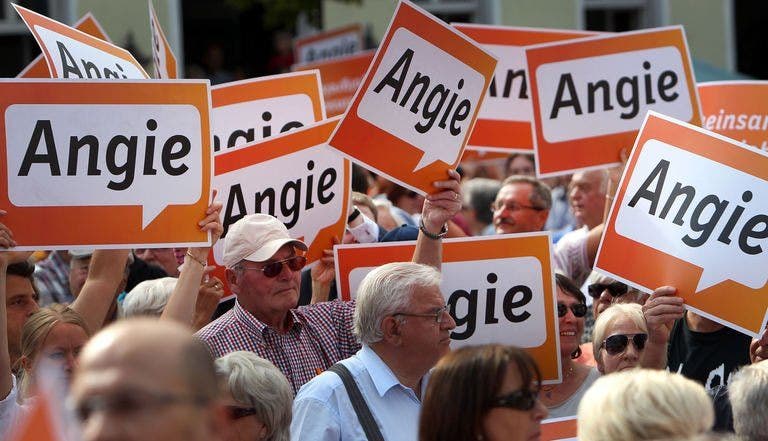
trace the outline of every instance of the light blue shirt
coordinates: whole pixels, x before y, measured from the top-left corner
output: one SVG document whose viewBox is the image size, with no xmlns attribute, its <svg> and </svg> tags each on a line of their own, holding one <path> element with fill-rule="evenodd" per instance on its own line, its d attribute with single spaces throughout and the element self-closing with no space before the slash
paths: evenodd
<svg viewBox="0 0 768 441">
<path fill-rule="evenodd" d="M 340 362 L 350 371 L 373 415 L 385 440 L 394 441 L 418 440 L 418 425 L 421 402 L 412 389 L 401 384 L 391 370 L 370 347 L 364 345 L 355 355 Z M 291 439 L 295 441 L 302 440 L 344 441 L 351 440 L 366 440 L 365 434 L 349 399 L 345 388 L 339 376 L 332 372 L 324 372 L 301 387 L 293 403 L 293 417 L 291 427 Z M 421 381 L 422 397 L 425 391 L 429 373 Z"/>
</svg>

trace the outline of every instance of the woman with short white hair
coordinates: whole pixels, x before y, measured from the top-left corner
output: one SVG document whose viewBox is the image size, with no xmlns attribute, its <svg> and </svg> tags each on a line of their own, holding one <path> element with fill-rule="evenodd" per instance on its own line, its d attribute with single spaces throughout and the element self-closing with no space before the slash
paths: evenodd
<svg viewBox="0 0 768 441">
<path fill-rule="evenodd" d="M 119 317 L 126 318 L 136 316 L 152 316 L 159 317 L 162 313 L 176 285 L 178 279 L 173 277 L 165 277 L 163 278 L 146 280 L 139 283 L 132 289 L 128 292 L 119 309 Z"/>
<path fill-rule="evenodd" d="M 585 441 L 634 441 L 680 439 L 690 438 L 706 433 L 712 428 L 714 421 L 714 412 L 712 404 L 703 386 L 681 375 L 659 370 L 638 369 L 604 376 L 597 380 L 584 396 L 578 408 L 578 439 Z"/>
<path fill-rule="evenodd" d="M 601 374 L 607 374 L 628 369 L 639 367 L 648 337 L 648 327 L 640 305 L 632 303 L 613 304 L 600 314 L 595 323 L 593 333 L 593 352 L 598 369 Z"/>
</svg>

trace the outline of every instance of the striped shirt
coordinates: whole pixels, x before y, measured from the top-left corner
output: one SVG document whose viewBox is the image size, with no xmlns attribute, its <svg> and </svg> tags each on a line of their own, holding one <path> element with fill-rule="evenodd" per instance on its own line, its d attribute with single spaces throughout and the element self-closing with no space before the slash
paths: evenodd
<svg viewBox="0 0 768 441">
<path fill-rule="evenodd" d="M 288 311 L 290 323 L 287 332 L 281 333 L 260 321 L 236 302 L 232 309 L 199 331 L 196 335 L 206 344 L 213 356 L 217 358 L 234 351 L 250 351 L 270 361 L 283 372 L 293 387 L 294 392 L 318 374 L 337 362 L 352 356 L 360 349 L 360 345 L 352 333 L 352 319 L 354 311 L 354 302 L 345 302 L 336 300 L 301 307 Z"/>
</svg>

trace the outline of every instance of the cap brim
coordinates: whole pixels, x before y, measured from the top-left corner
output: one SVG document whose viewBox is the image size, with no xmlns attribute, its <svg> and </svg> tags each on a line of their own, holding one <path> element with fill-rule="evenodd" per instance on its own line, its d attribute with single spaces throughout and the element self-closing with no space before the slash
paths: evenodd
<svg viewBox="0 0 768 441">
<path fill-rule="evenodd" d="M 262 262 L 271 258 L 281 248 L 286 244 L 290 244 L 304 251 L 308 249 L 307 245 L 301 241 L 296 239 L 277 239 L 267 243 L 257 251 L 243 258 L 243 260 L 246 260 L 254 262 Z"/>
</svg>

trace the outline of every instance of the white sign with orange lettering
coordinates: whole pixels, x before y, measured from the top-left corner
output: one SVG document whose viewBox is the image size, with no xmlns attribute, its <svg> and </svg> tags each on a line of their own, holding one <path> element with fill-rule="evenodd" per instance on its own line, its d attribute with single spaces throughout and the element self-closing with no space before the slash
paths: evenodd
<svg viewBox="0 0 768 441">
<path fill-rule="evenodd" d="M 279 135 L 215 157 L 214 188 L 219 189 L 219 197 L 225 204 L 222 215 L 225 237 L 229 226 L 247 214 L 266 213 L 274 216 L 284 223 L 293 237 L 300 238 L 308 245 L 307 259 L 310 263 L 322 256 L 322 251 L 333 247 L 334 237 L 341 238 L 345 229 L 351 177 L 351 163 L 326 146 L 327 138 L 338 122 L 335 118 Z M 218 244 L 214 249 L 215 263 L 220 264 L 223 250 Z"/>
<path fill-rule="evenodd" d="M 223 84 L 211 87 L 213 107 L 212 122 L 214 138 L 214 154 L 220 154 L 258 141 L 282 133 L 325 119 L 325 113 L 321 91 L 319 74 L 316 70 L 250 79 Z"/>
<path fill-rule="evenodd" d="M 13 6 L 27 25 L 37 41 L 46 59 L 52 78 L 135 79 L 145 79 L 150 78 L 141 66 L 129 52 L 110 43 L 14 4 Z"/>
<path fill-rule="evenodd" d="M 545 176 L 567 174 L 580 169 L 600 168 L 619 164 L 621 150 L 631 145 L 647 111 L 655 110 L 693 124 L 699 124 L 701 115 L 685 33 L 680 26 L 598 36 L 526 47 L 526 53 L 535 125 L 534 136 L 538 175 Z"/>
<path fill-rule="evenodd" d="M 306 37 L 298 38 L 294 40 L 294 58 L 296 63 L 310 63 L 324 61 L 349 56 L 357 53 L 363 50 L 364 46 L 364 26 L 359 23 L 330 30 Z"/>
<path fill-rule="evenodd" d="M 343 119 L 329 142 L 330 146 L 392 180 L 422 194 L 433 192 L 432 182 L 445 178 L 447 169 L 457 167 L 496 65 L 496 59 L 464 35 L 408 2 L 401 1 L 398 5 L 385 37 L 363 82 Z"/>
<path fill-rule="evenodd" d="M 522 235 L 451 239 L 444 240 L 441 288 L 450 312 L 457 326 L 451 333 L 454 347 L 492 343 L 512 344 L 527 349 L 536 360 L 546 383 L 560 382 L 559 338 L 555 306 L 554 279 L 550 255 L 550 237 L 548 233 L 531 233 Z M 385 263 L 411 260 L 415 246 L 415 241 L 405 242 L 356 245 L 341 245 L 334 247 L 337 267 L 337 287 L 342 298 L 353 298 L 362 279 L 374 268 Z"/>
<path fill-rule="evenodd" d="M 764 327 L 768 318 L 768 274 L 765 270 L 768 265 L 768 154 L 700 128 L 651 112 L 642 127 L 620 186 L 599 251 L 596 267 L 646 291 L 665 285 L 674 286 L 689 308 L 716 321 L 754 336 Z"/>
<path fill-rule="evenodd" d="M 697 84 L 703 115 L 702 119 L 704 128 L 753 146 L 764 151 L 768 151 L 768 81 L 724 81 L 701 83 Z"/>
<path fill-rule="evenodd" d="M 0 80 L 0 107 L 4 116 L 4 130 L 2 134 L 0 181 L 9 183 L 0 194 L 0 205 L 10 213 L 2 219 L 12 230 L 17 241 L 25 249 L 68 249 L 74 245 L 118 248 L 157 244 L 197 244 L 208 241 L 196 224 L 209 202 L 211 169 L 210 134 L 208 119 L 210 105 L 207 79 L 167 82 L 150 80 L 74 81 L 64 82 L 53 80 Z"/>
<path fill-rule="evenodd" d="M 176 58 L 169 44 L 158 19 L 151 0 L 148 0 L 151 37 L 154 69 L 156 78 L 161 79 L 173 79 L 178 78 Z"/>
<path fill-rule="evenodd" d="M 487 50 L 498 57 L 498 63 L 486 97 L 480 109 L 477 121 L 468 143 L 468 149 L 511 153 L 516 152 L 533 153 L 532 128 L 533 118 L 526 74 L 526 62 L 524 46 L 596 35 L 598 33 L 587 31 L 566 30 L 453 23 L 452 26 L 479 43 Z"/>
</svg>

